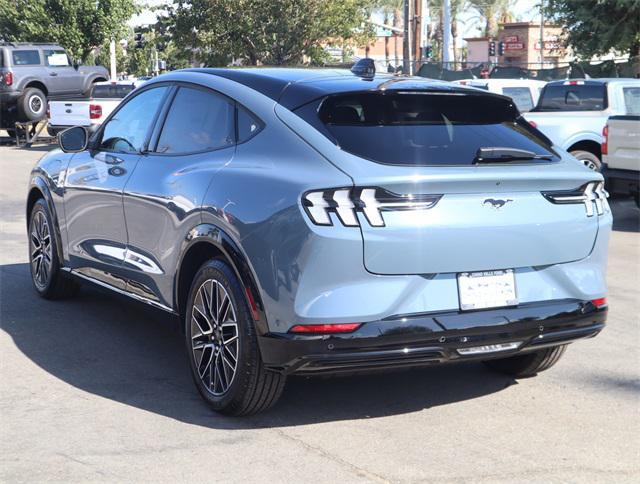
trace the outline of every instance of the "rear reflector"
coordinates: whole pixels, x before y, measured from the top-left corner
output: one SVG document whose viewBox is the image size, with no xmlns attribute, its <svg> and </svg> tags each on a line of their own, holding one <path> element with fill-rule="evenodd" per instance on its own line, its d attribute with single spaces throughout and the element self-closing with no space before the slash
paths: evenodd
<svg viewBox="0 0 640 484">
<path fill-rule="evenodd" d="M 90 119 L 99 119 L 102 115 L 102 109 L 100 105 L 94 105 L 92 103 L 89 107 L 90 115 Z"/>
<path fill-rule="evenodd" d="M 458 348 L 457 352 L 462 355 L 471 355 L 491 353 L 504 351 L 513 350 L 517 349 L 523 342 L 510 342 L 508 343 L 504 343 L 492 344 L 474 347 L 462 348 Z"/>
<path fill-rule="evenodd" d="M 605 297 L 601 298 L 599 298 L 597 299 L 591 300 L 591 303 L 598 308 L 605 307 L 608 305 L 607 298 Z"/>
<path fill-rule="evenodd" d="M 299 325 L 294 326 L 288 331 L 291 333 L 303 333 L 308 334 L 313 333 L 317 334 L 348 333 L 357 330 L 361 325 L 361 323 L 346 323 L 342 324 L 321 324 Z"/>
</svg>

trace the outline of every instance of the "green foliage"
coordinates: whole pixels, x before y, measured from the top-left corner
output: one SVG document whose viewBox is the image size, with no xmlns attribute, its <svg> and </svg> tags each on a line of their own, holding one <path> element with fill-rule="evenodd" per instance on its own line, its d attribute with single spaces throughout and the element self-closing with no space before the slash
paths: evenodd
<svg viewBox="0 0 640 484">
<path fill-rule="evenodd" d="M 567 41 L 576 54 L 588 58 L 594 55 L 609 53 L 612 49 L 631 56 L 640 56 L 640 0 L 545 0 L 545 11 L 546 15 L 567 29 Z"/>
<path fill-rule="evenodd" d="M 366 22 L 374 2 L 370 0 L 178 0 L 171 9 L 170 16 L 173 26 L 171 33 L 176 43 L 190 47 L 194 58 L 207 65 L 225 65 L 234 60 L 240 60 L 248 64 L 290 65 L 302 63 L 305 59 L 313 63 L 321 63 L 328 58 L 323 48 L 326 44 L 343 46 L 346 42 L 361 45 L 373 37 L 373 29 Z"/>
<path fill-rule="evenodd" d="M 93 49 L 102 45 L 110 39 L 119 39 L 127 29 L 126 23 L 136 11 L 135 0 L 0 0 L 0 38 L 9 41 L 32 42 L 55 42 L 66 48 L 72 56 L 85 62 L 89 60 Z"/>
</svg>

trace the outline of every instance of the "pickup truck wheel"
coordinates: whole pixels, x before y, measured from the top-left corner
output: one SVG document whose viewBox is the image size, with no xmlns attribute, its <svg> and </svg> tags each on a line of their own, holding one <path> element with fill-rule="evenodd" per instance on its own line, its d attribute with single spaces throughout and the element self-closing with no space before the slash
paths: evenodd
<svg viewBox="0 0 640 484">
<path fill-rule="evenodd" d="M 566 345 L 558 346 L 534 351 L 523 354 L 510 357 L 483 361 L 490 369 L 518 378 L 525 378 L 534 376 L 538 373 L 546 370 L 555 365 L 564 353 L 566 349 Z"/>
<path fill-rule="evenodd" d="M 44 93 L 40 89 L 34 88 L 27 88 L 18 100 L 17 105 L 18 113 L 20 121 L 39 121 L 45 117 L 47 106 L 47 99 Z"/>
<path fill-rule="evenodd" d="M 576 158 L 584 163 L 586 167 L 599 172 L 601 171 L 601 160 L 597 156 L 590 152 L 581 150 L 577 150 L 570 153 Z"/>
</svg>

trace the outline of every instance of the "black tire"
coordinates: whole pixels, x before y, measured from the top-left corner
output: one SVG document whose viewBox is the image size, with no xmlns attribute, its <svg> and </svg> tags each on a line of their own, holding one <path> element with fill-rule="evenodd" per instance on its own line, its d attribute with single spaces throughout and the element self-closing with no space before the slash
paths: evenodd
<svg viewBox="0 0 640 484">
<path fill-rule="evenodd" d="M 31 87 L 26 89 L 25 90 L 20 98 L 18 98 L 17 105 L 19 121 L 39 121 L 45 117 L 47 109 L 47 99 L 44 93 L 40 89 Z"/>
<path fill-rule="evenodd" d="M 215 411 L 228 415 L 239 416 L 261 412 L 275 404 L 282 392 L 285 382 L 285 375 L 265 369 L 258 346 L 256 331 L 244 294 L 243 288 L 232 269 L 222 260 L 212 259 L 201 266 L 192 282 L 184 317 L 186 347 L 193 379 L 201 396 Z M 214 312 L 219 300 L 223 309 L 227 300 L 226 312 L 221 308 L 217 317 Z M 236 339 L 233 338 L 234 324 Z M 233 369 L 234 355 L 236 365 Z"/>
<path fill-rule="evenodd" d="M 16 128 L 7 129 L 8 136 L 13 140 L 17 139 L 16 138 L 16 133 L 20 139 L 26 138 L 25 137 L 26 133 L 26 129 L 19 127 L 21 128 L 14 129 Z"/>
<path fill-rule="evenodd" d="M 538 373 L 546 370 L 555 365 L 566 350 L 566 345 L 543 349 L 507 358 L 488 360 L 484 362 L 490 369 L 518 378 L 525 378 L 534 376 Z"/>
<path fill-rule="evenodd" d="M 34 287 L 40 296 L 46 299 L 62 299 L 74 296 L 78 292 L 79 286 L 77 282 L 60 270 L 61 266 L 58 254 L 59 242 L 49 209 L 44 199 L 38 199 L 35 204 L 30 214 L 28 235 L 29 239 L 29 257 L 31 276 Z M 39 264 L 36 258 L 41 255 Z M 48 243 L 43 243 L 48 237 Z"/>
<path fill-rule="evenodd" d="M 599 172 L 601 171 L 602 163 L 600 159 L 594 154 L 590 152 L 581 150 L 577 150 L 570 153 L 576 158 L 581 161 L 589 168 L 595 171 Z"/>
</svg>

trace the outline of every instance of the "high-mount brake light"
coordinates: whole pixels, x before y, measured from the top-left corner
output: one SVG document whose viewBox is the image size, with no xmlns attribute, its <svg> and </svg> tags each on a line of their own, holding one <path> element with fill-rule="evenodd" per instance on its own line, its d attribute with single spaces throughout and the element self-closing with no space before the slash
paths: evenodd
<svg viewBox="0 0 640 484">
<path fill-rule="evenodd" d="M 307 334 L 322 334 L 345 333 L 353 332 L 359 328 L 363 323 L 340 323 L 338 324 L 316 324 L 294 325 L 289 331 L 290 333 Z"/>
<path fill-rule="evenodd" d="M 609 210 L 607 200 L 609 194 L 605 189 L 603 181 L 594 181 L 585 184 L 574 190 L 545 191 L 541 193 L 549 202 L 556 204 L 584 204 L 587 216 L 590 217 L 597 213 L 597 215 L 602 215 Z"/>
<path fill-rule="evenodd" d="M 358 227 L 360 224 L 357 213 L 362 213 L 371 227 L 385 227 L 383 212 L 415 210 L 424 210 L 432 208 L 440 199 L 443 195 L 401 195 L 393 193 L 381 188 L 367 187 L 369 188 L 338 188 L 307 192 L 302 198 L 302 204 L 307 214 L 313 223 L 317 225 L 329 226 L 333 225 L 330 213 L 335 214 L 343 226 L 350 227 Z"/>
</svg>

